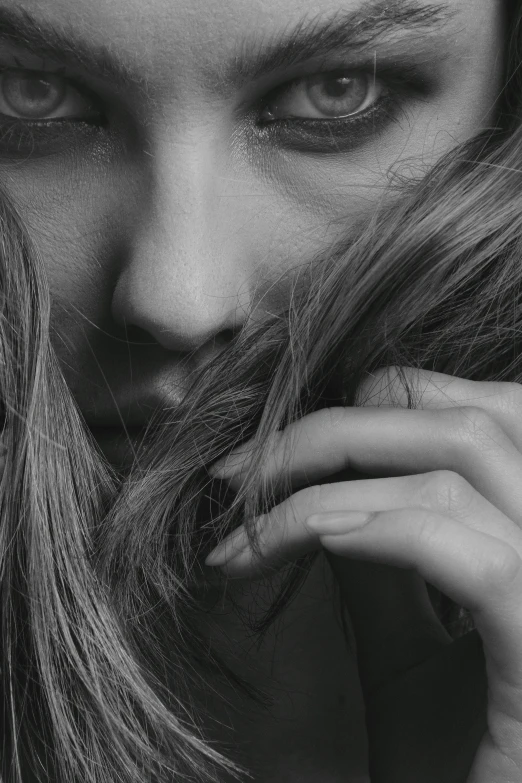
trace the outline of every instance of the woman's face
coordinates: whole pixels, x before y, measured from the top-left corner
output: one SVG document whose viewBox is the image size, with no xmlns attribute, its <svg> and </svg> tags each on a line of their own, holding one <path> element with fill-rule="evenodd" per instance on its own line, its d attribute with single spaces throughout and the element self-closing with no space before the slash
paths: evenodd
<svg viewBox="0 0 522 783">
<path fill-rule="evenodd" d="M 285 302 L 293 271 L 323 252 L 373 210 L 393 172 L 417 177 L 446 151 L 493 121 L 493 107 L 501 86 L 503 37 L 502 0 L 433 0 L 428 7 L 419 0 L 284 0 L 3 0 L 0 4 L 0 178 L 25 219 L 46 264 L 54 302 L 54 342 L 70 385 L 90 425 L 142 425 L 157 405 L 175 406 L 195 369 L 223 348 L 248 317 L 262 318 Z M 110 452 L 108 431 L 100 440 Z"/>
</svg>

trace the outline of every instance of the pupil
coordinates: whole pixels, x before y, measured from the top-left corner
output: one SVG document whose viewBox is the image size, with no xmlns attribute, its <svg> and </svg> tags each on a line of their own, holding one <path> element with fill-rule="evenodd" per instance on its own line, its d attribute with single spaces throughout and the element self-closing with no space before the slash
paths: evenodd
<svg viewBox="0 0 522 783">
<path fill-rule="evenodd" d="M 31 102 L 36 102 L 48 100 L 52 87 L 48 82 L 41 79 L 31 78 L 26 78 L 22 83 L 21 89 L 22 97 Z"/>
<path fill-rule="evenodd" d="M 5 100 L 11 109 L 17 114 L 28 119 L 38 119 L 55 111 L 60 105 L 66 95 L 66 86 L 64 80 L 53 77 L 47 78 L 38 75 L 34 75 L 16 71 L 4 73 L 1 89 Z"/>
<path fill-rule="evenodd" d="M 327 82 L 326 85 L 326 92 L 329 97 L 335 98 L 339 98 L 343 97 L 349 89 L 353 87 L 353 79 L 349 79 L 345 77 L 340 77 Z"/>
</svg>

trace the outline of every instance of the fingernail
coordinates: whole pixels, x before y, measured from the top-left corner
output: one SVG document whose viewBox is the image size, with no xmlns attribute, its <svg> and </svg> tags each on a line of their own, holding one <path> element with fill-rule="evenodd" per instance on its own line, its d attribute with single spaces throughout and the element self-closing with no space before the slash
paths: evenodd
<svg viewBox="0 0 522 783">
<path fill-rule="evenodd" d="M 220 478 L 224 468 L 224 460 L 221 459 L 217 462 L 211 465 L 208 469 L 209 474 L 214 478 Z"/>
<path fill-rule="evenodd" d="M 248 466 L 250 459 L 250 449 L 246 448 L 238 448 L 238 451 L 233 451 L 220 458 L 208 469 L 211 476 L 218 479 L 227 478 L 231 478 L 245 470 Z"/>
<path fill-rule="evenodd" d="M 249 543 L 248 539 L 244 531 L 241 527 L 222 541 L 210 553 L 205 560 L 206 565 L 214 567 L 222 566 L 234 559 L 248 547 Z"/>
<path fill-rule="evenodd" d="M 223 458 L 211 466 L 208 471 L 212 478 L 219 479 L 231 478 L 241 467 L 243 463 L 238 462 L 232 463 L 229 458 Z"/>
<path fill-rule="evenodd" d="M 349 512 L 329 512 L 322 514 L 314 514 L 307 518 L 305 525 L 314 532 L 320 535 L 340 535 L 363 526 L 375 515 L 373 513 L 357 511 L 351 511 Z"/>
</svg>

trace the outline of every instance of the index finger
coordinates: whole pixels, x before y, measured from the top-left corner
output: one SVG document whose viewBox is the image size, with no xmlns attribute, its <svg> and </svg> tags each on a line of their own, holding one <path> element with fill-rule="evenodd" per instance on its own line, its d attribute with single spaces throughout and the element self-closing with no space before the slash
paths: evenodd
<svg viewBox="0 0 522 783">
<path fill-rule="evenodd" d="M 496 418 L 503 427 L 515 427 L 514 435 L 522 444 L 522 385 L 514 382 L 474 381 L 436 372 L 404 367 L 391 366 L 378 369 L 368 377 L 358 390 L 356 404 L 362 406 L 387 406 L 407 408 L 414 407 L 425 409 L 440 409 L 459 406 L 473 406 L 482 408 Z"/>
<path fill-rule="evenodd" d="M 438 373 L 409 368 L 385 367 L 369 376 L 358 390 L 356 408 L 414 408 L 428 411 L 460 407 L 473 407 L 482 409 L 499 425 L 517 449 L 522 452 L 522 386 L 516 383 L 498 382 L 477 382 Z M 265 476 L 278 482 L 290 477 L 294 488 L 310 482 L 308 478 L 319 479 L 347 468 L 347 437 L 353 441 L 355 420 L 348 425 L 347 408 L 329 408 L 317 411 L 291 424 L 275 435 L 269 459 L 265 466 Z M 229 480 L 234 487 L 238 487 L 250 465 L 253 442 L 247 442 L 213 467 L 210 472 L 217 478 Z M 345 418 L 347 422 L 345 428 L 340 424 Z"/>
</svg>

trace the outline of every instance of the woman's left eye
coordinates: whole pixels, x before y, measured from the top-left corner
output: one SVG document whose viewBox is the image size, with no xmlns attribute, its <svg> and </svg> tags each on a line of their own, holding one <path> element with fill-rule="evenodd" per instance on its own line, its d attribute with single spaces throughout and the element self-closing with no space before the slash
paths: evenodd
<svg viewBox="0 0 522 783">
<path fill-rule="evenodd" d="M 72 85 L 69 80 L 60 75 L 45 72 L 19 69 L 4 69 L 0 74 L 0 115 L 10 118 L 30 122 L 43 122 L 55 120 L 79 120 L 88 121 L 99 115 L 91 100 Z"/>
<path fill-rule="evenodd" d="M 378 104 L 386 90 L 385 85 L 372 74 L 363 72 L 337 71 L 298 79 L 284 86 L 266 103 L 260 118 L 263 123 L 296 118 L 303 120 L 335 120 L 363 114 Z"/>
</svg>

